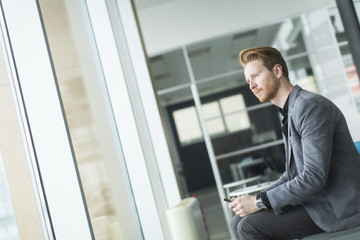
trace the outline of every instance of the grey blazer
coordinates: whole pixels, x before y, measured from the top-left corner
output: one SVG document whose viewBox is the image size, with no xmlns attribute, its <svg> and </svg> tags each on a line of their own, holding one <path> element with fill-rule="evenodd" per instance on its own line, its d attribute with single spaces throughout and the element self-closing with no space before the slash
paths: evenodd
<svg viewBox="0 0 360 240">
<path fill-rule="evenodd" d="M 267 195 L 275 214 L 280 214 L 295 205 L 302 204 L 313 220 L 319 227 L 328 232 L 336 231 L 360 225 L 360 156 L 356 149 L 343 114 L 331 101 L 317 94 L 304 90 L 296 85 L 289 96 L 288 109 L 288 138 L 285 142 L 286 164 L 286 169 L 283 175 L 271 186 L 266 190 Z"/>
</svg>

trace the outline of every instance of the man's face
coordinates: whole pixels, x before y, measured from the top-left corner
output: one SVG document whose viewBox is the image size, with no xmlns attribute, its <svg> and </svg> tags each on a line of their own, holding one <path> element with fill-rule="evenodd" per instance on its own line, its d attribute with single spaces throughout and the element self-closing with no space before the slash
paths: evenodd
<svg viewBox="0 0 360 240">
<path fill-rule="evenodd" d="M 266 68 L 261 60 L 255 60 L 246 64 L 244 72 L 246 80 L 248 83 L 250 88 L 254 94 L 259 100 L 260 102 L 264 102 L 272 100 L 276 95 L 280 86 L 280 81 L 276 77 L 274 73 Z"/>
</svg>

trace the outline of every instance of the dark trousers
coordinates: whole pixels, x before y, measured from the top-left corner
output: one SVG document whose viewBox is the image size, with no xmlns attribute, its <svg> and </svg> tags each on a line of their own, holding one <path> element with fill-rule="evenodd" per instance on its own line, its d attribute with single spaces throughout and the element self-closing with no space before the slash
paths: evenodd
<svg viewBox="0 0 360 240">
<path fill-rule="evenodd" d="M 264 210 L 247 216 L 242 218 L 237 215 L 235 215 L 231 221 L 231 228 L 233 233 L 237 240 L 256 240 L 260 239 L 273 240 L 280 240 L 295 239 L 318 233 L 323 232 L 313 221 L 305 210 L 303 206 L 299 205 L 290 209 L 282 214 L 277 215 L 271 210 Z"/>
</svg>

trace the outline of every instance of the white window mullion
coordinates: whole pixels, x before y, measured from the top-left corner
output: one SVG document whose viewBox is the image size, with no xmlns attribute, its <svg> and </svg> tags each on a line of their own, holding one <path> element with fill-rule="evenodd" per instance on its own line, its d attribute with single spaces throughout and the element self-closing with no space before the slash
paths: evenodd
<svg viewBox="0 0 360 240">
<path fill-rule="evenodd" d="M 157 161 L 157 165 L 160 166 L 159 171 L 161 178 L 168 207 L 171 208 L 178 204 L 181 200 L 179 189 L 175 175 L 174 169 L 171 158 L 160 115 L 159 109 L 156 100 L 155 95 L 146 61 L 144 51 L 142 45 L 138 27 L 137 26 L 133 8 L 130 0 L 117 0 L 118 10 L 124 27 L 124 31 L 131 60 L 134 71 L 136 84 L 138 88 L 139 94 L 143 108 L 153 146 Z"/>
<path fill-rule="evenodd" d="M 41 178 L 45 197 L 50 215 L 54 233 L 55 239 L 93 239 L 92 232 L 84 202 L 76 166 L 66 126 L 53 71 L 51 64 L 37 5 L 37 0 L 4 0 L 2 3 L 11 45 L 18 78 L 17 83 L 22 92 L 17 92 L 19 101 L 23 99 L 23 103 L 26 110 L 26 119 L 23 124 L 28 127 L 28 135 L 31 131 L 32 147 L 35 152 L 36 160 L 39 168 L 34 170 Z"/>
<path fill-rule="evenodd" d="M 164 239 L 164 236 L 156 203 L 149 176 L 137 126 L 128 90 L 122 69 L 123 67 L 117 54 L 118 51 L 107 10 L 105 1 L 95 0 L 87 0 L 87 5 L 97 47 L 100 57 L 109 96 L 122 149 L 128 172 L 143 233 L 145 239 Z"/>
</svg>

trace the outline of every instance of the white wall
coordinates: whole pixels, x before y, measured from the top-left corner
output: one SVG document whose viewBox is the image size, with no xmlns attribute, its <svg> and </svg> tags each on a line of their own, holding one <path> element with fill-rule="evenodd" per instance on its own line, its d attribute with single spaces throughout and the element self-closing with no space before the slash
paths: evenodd
<svg viewBox="0 0 360 240">
<path fill-rule="evenodd" d="M 245 1 L 235 0 L 181 0 L 173 1 L 167 3 L 144 9 L 138 11 L 139 18 L 148 56 L 153 56 L 173 49 L 186 44 L 192 43 L 222 35 L 224 35 L 273 23 L 282 19 L 326 6 L 335 5 L 334 0 L 305 0 L 301 1 L 293 0 L 249 0 Z"/>
</svg>

